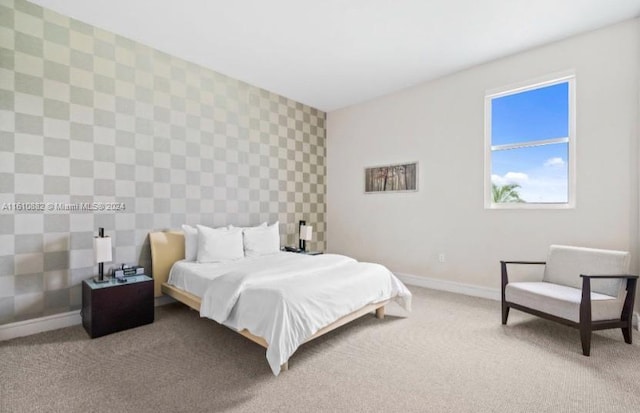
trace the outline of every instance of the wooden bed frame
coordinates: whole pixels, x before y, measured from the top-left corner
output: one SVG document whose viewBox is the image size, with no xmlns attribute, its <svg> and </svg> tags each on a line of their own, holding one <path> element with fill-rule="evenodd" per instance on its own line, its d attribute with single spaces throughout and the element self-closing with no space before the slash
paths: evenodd
<svg viewBox="0 0 640 413">
<path fill-rule="evenodd" d="M 154 292 L 155 298 L 165 294 L 179 301 L 195 310 L 200 311 L 201 299 L 195 295 L 171 285 L 167 284 L 170 270 L 175 262 L 184 258 L 184 234 L 180 231 L 168 231 L 166 232 L 153 232 L 149 234 L 152 260 L 152 273 L 154 281 Z M 384 319 L 384 307 L 390 300 L 379 302 L 367 305 L 341 318 L 319 330 L 304 342 L 308 342 L 373 311 L 378 319 Z M 257 336 L 246 330 L 238 331 L 231 329 L 267 349 L 268 344 L 264 338 Z M 281 370 L 288 370 L 288 361 L 281 366 Z"/>
</svg>

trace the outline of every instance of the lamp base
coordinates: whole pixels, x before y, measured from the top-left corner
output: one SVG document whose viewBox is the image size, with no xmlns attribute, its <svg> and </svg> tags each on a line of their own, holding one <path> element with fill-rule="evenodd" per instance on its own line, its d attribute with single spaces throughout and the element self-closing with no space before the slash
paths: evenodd
<svg viewBox="0 0 640 413">
<path fill-rule="evenodd" d="M 105 277 L 106 278 L 101 279 L 98 277 L 94 277 L 93 280 L 94 283 L 99 284 L 108 283 L 110 281 L 109 279 Z"/>
</svg>

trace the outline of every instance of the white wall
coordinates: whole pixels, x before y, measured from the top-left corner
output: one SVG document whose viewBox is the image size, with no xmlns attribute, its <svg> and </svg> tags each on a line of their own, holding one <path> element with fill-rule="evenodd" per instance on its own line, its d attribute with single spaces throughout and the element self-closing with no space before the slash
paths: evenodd
<svg viewBox="0 0 640 413">
<path fill-rule="evenodd" d="M 327 127 L 328 209 L 328 250 L 386 264 L 391 271 L 499 289 L 499 259 L 544 259 L 549 244 L 557 243 L 628 250 L 633 252 L 633 269 L 637 270 L 638 250 L 638 113 L 640 34 L 640 19 L 629 21 L 505 58 L 359 105 L 328 113 Z M 483 204 L 483 151 L 484 95 L 486 90 L 535 78 L 568 69 L 575 69 L 577 84 L 577 208 L 569 210 L 486 210 Z M 364 167 L 419 160 L 419 192 L 400 194 L 364 194 Z M 437 262 L 440 251 L 446 255 L 446 263 Z"/>
</svg>

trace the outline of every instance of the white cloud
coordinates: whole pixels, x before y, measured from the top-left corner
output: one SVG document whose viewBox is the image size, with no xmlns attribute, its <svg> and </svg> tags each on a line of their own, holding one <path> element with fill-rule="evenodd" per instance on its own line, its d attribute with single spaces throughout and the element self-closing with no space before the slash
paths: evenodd
<svg viewBox="0 0 640 413">
<path fill-rule="evenodd" d="M 544 164 L 544 166 L 549 167 L 560 167 L 565 165 L 565 161 L 560 157 L 555 157 L 547 160 Z"/>
<path fill-rule="evenodd" d="M 530 179 L 529 182 L 520 189 L 521 198 L 529 202 L 568 202 L 568 187 L 566 177 L 537 176 Z"/>
<path fill-rule="evenodd" d="M 529 176 L 525 173 L 519 172 L 507 172 L 504 176 L 492 174 L 491 179 L 492 183 L 497 185 L 514 184 L 521 184 L 529 180 Z"/>
<path fill-rule="evenodd" d="M 521 198 L 527 202 L 567 202 L 568 198 L 568 183 L 566 161 L 560 157 L 548 158 L 544 163 L 544 167 L 541 165 L 537 168 L 522 170 L 518 172 L 508 172 L 502 175 L 494 174 L 491 177 L 492 183 L 500 186 L 508 184 L 517 184 L 521 186 L 518 190 Z"/>
</svg>

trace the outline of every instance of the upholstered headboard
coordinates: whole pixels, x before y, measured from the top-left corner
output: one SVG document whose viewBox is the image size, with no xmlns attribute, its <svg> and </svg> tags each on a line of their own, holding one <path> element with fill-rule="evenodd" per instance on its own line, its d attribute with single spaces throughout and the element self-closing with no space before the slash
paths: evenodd
<svg viewBox="0 0 640 413">
<path fill-rule="evenodd" d="M 161 288 L 162 284 L 168 280 L 170 270 L 173 264 L 179 260 L 184 259 L 185 255 L 185 241 L 183 232 L 179 231 L 169 231 L 165 232 L 153 232 L 149 234 L 152 263 L 152 273 L 154 280 L 154 296 L 158 297 L 162 295 Z"/>
</svg>

